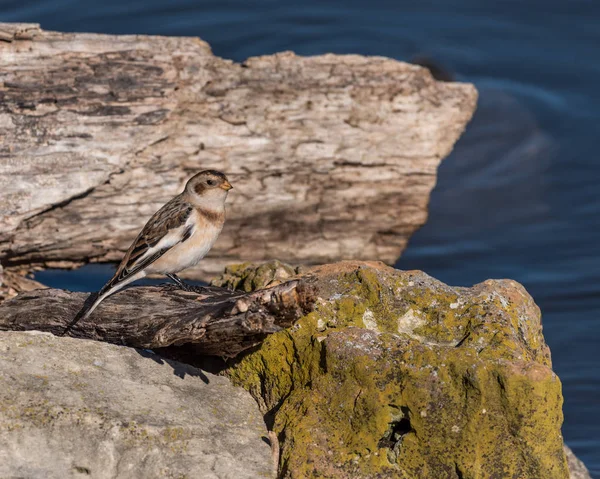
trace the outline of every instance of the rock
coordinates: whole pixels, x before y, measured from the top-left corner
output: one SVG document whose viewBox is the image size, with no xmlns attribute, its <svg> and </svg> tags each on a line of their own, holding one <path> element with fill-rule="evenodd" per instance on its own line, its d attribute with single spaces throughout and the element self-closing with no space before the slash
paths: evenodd
<svg viewBox="0 0 600 479">
<path fill-rule="evenodd" d="M 212 286 L 241 290 L 247 292 L 274 286 L 286 281 L 300 273 L 303 269 L 300 267 L 293 267 L 277 260 L 273 260 L 259 265 L 248 263 L 227 266 L 223 274 L 211 282 Z"/>
<path fill-rule="evenodd" d="M 490 280 L 469 288 L 452 288 L 418 271 L 398 271 L 378 263 L 347 262 L 315 268 L 304 275 L 318 294 L 317 309 L 296 323 L 292 328 L 269 336 L 259 349 L 240 360 L 227 372 L 234 382 L 243 386 L 257 399 L 270 427 L 278 436 L 281 449 L 279 468 L 283 478 L 327 477 L 362 478 L 538 478 L 565 479 L 569 477 L 561 433 L 562 415 L 561 382 L 552 370 L 550 352 L 544 340 L 539 309 L 522 286 L 512 280 Z"/>
<path fill-rule="evenodd" d="M 109 35 L 49 32 L 34 24 L 0 24 L 0 261 L 6 266 L 74 267 L 92 261 L 118 261 L 147 219 L 169 198 L 180 192 L 186 179 L 201 168 L 217 168 L 227 172 L 235 187 L 229 198 L 228 221 L 210 256 L 187 275 L 204 280 L 222 271 L 224 264 L 242 260 L 255 261 L 276 257 L 297 264 L 313 264 L 346 258 L 377 259 L 392 263 L 399 257 L 412 233 L 426 222 L 429 197 L 440 161 L 447 156 L 475 110 L 477 93 L 473 85 L 436 82 L 426 69 L 387 58 L 332 54 L 302 58 L 289 52 L 252 58 L 240 65 L 213 55 L 208 44 L 196 38 L 175 38 L 139 35 Z"/>
<path fill-rule="evenodd" d="M 62 478 L 88 475 L 92 477 L 270 477 L 271 457 L 267 439 L 280 449 L 279 477 L 483 479 L 513 477 L 524 478 L 589 479 L 586 467 L 564 446 L 560 432 L 562 422 L 560 381 L 551 370 L 550 354 L 543 337 L 538 307 L 522 287 L 511 280 L 487 281 L 471 288 L 452 288 L 418 271 L 398 272 L 379 263 L 348 262 L 300 271 L 276 260 L 267 264 L 231 266 L 217 284 L 248 291 L 300 277 L 317 296 L 317 308 L 286 330 L 271 335 L 260 348 L 230 364 L 226 374 L 249 391 L 258 402 L 264 418 L 246 393 L 230 385 L 227 379 L 139 350 L 36 333 L 0 333 L 0 477 Z"/>
<path fill-rule="evenodd" d="M 574 455 L 573 451 L 569 447 L 565 445 L 564 449 L 570 473 L 570 479 L 592 479 L 592 478 L 587 468 L 583 462 Z"/>
<path fill-rule="evenodd" d="M 254 401 L 243 389 L 232 386 L 228 380 L 177 362 L 163 359 L 146 352 L 92 341 L 58 338 L 46 333 L 1 332 L 0 340 L 0 477 L 21 477 L 45 479 L 63 479 L 69 477 L 114 478 L 184 478 L 228 479 L 272 477 L 271 450 L 262 437 L 267 435 L 264 423 Z"/>
</svg>

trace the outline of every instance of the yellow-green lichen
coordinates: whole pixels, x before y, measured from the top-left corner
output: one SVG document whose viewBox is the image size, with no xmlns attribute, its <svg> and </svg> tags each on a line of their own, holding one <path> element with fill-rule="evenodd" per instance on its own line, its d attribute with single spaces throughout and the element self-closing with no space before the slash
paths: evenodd
<svg viewBox="0 0 600 479">
<path fill-rule="evenodd" d="M 250 263 L 235 264 L 227 266 L 222 276 L 212 281 L 210 285 L 242 290 L 247 292 L 277 284 L 279 282 L 286 280 L 295 275 L 301 270 L 277 261 L 270 261 L 257 266 Z"/>
<path fill-rule="evenodd" d="M 228 372 L 233 381 L 249 390 L 257 400 L 281 443 L 280 476 L 293 478 L 316 477 L 487 478 L 568 478 L 560 433 L 562 399 L 560 382 L 550 368 L 550 357 L 542 336 L 538 310 L 519 284 L 511 282 L 488 282 L 470 289 L 448 287 L 419 272 L 403 272 L 367 265 L 332 273 L 321 272 L 315 281 L 320 297 L 316 309 L 287 330 L 271 335 L 258 349 L 237 362 Z"/>
</svg>

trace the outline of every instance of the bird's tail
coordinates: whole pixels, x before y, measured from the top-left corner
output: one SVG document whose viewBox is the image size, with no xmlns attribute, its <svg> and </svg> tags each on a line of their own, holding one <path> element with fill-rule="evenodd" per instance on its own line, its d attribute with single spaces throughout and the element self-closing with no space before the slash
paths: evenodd
<svg viewBox="0 0 600 479">
<path fill-rule="evenodd" d="M 99 292 L 91 294 L 86 300 L 82 308 L 71 321 L 67 326 L 63 332 L 64 336 L 79 322 L 88 318 L 100 303 L 109 296 L 115 293 L 136 278 L 135 277 L 128 280 L 115 284 L 111 281 L 104 286 Z"/>
<path fill-rule="evenodd" d="M 86 300 L 82 308 L 81 309 L 66 327 L 62 334 L 64 336 L 80 321 L 87 318 L 100 302 L 101 301 L 99 293 L 92 293 Z"/>
</svg>

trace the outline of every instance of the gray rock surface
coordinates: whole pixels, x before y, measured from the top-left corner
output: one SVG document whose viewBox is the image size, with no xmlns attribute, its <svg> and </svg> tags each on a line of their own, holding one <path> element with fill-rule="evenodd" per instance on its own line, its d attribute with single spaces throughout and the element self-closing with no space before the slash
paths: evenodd
<svg viewBox="0 0 600 479">
<path fill-rule="evenodd" d="M 570 479 L 592 479 L 588 469 L 585 465 L 580 459 L 576 457 L 572 450 L 567 446 L 565 444 L 564 449 L 570 473 Z"/>
<path fill-rule="evenodd" d="M 173 361 L 167 361 L 144 351 L 91 341 L 60 338 L 44 333 L 1 332 L 0 337 L 0 477 L 59 479 L 74 477 L 105 478 L 169 478 L 235 479 L 272 477 L 270 446 L 261 438 L 267 434 L 263 420 L 253 399 L 243 389 L 232 386 L 228 380 Z"/>
</svg>

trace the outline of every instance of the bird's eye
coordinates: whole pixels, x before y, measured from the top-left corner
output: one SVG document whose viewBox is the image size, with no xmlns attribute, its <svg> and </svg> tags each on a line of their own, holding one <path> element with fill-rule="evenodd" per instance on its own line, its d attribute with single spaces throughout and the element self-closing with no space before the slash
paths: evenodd
<svg viewBox="0 0 600 479">
<path fill-rule="evenodd" d="M 216 183 L 216 181 L 212 179 L 208 179 L 210 180 L 207 180 L 207 185 L 212 186 L 214 186 Z"/>
</svg>

